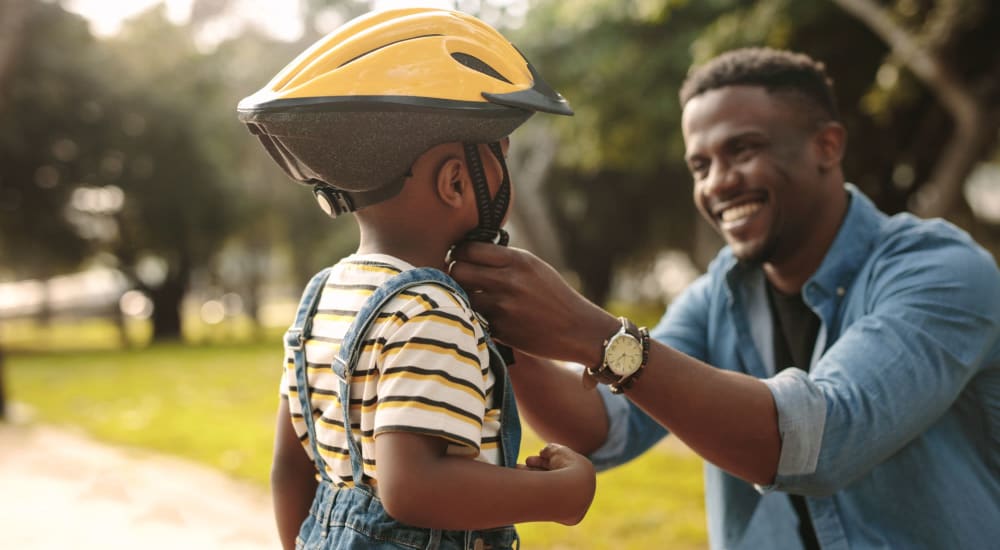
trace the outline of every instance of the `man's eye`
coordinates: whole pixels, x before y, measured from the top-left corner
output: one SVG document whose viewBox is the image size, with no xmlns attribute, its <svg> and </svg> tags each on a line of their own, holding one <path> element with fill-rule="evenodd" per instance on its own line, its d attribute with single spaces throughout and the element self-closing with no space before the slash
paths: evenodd
<svg viewBox="0 0 1000 550">
<path fill-rule="evenodd" d="M 758 147 L 754 144 L 750 143 L 736 143 L 732 149 L 732 154 L 739 159 L 746 159 L 753 155 L 757 151 Z"/>
</svg>

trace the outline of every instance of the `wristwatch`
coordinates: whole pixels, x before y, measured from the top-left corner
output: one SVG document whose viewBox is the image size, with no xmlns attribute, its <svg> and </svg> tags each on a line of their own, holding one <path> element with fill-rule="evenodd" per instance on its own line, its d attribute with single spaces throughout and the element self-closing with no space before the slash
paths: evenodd
<svg viewBox="0 0 1000 550">
<path fill-rule="evenodd" d="M 619 393 L 623 387 L 627 388 L 645 365 L 648 357 L 648 332 L 639 328 L 631 321 L 624 317 L 620 317 L 621 328 L 603 341 L 603 351 L 601 364 L 594 368 L 588 368 L 588 373 L 599 382 L 611 385 L 614 392 Z"/>
</svg>

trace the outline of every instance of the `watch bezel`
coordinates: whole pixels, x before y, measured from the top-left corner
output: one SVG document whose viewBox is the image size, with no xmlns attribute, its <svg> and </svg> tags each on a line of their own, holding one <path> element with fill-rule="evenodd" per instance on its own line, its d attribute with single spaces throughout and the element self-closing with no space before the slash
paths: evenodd
<svg viewBox="0 0 1000 550">
<path fill-rule="evenodd" d="M 640 338 L 633 335 L 629 329 L 629 322 L 626 318 L 621 318 L 622 325 L 620 329 L 605 341 L 603 349 L 602 365 L 620 379 L 627 377 L 639 370 L 643 363 L 643 346 Z M 634 365 L 630 365 L 624 369 L 622 365 L 614 364 L 609 360 L 609 351 L 626 342 L 630 342 L 631 350 L 627 352 L 629 357 L 635 357 Z"/>
</svg>

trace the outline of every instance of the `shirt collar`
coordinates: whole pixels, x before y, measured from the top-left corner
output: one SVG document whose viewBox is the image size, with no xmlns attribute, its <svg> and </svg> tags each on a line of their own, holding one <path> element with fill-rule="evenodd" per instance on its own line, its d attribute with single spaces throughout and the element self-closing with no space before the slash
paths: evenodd
<svg viewBox="0 0 1000 550">
<path fill-rule="evenodd" d="M 868 260 L 870 251 L 877 243 L 880 238 L 881 226 L 886 217 L 871 201 L 852 184 L 845 184 L 850 199 L 848 211 L 834 241 L 819 268 L 805 284 L 804 289 L 812 287 L 829 295 L 843 296 L 864 264 Z"/>
<path fill-rule="evenodd" d="M 807 281 L 803 287 L 804 296 L 808 302 L 814 301 L 815 293 L 843 296 L 857 274 L 868 258 L 870 250 L 876 245 L 879 238 L 880 228 L 886 216 L 878 210 L 872 202 L 852 184 L 846 182 L 845 187 L 850 197 L 848 210 L 833 242 L 830 247 L 819 268 Z M 726 279 L 731 287 L 749 271 L 758 271 L 757 266 L 742 265 L 727 249 Z"/>
</svg>

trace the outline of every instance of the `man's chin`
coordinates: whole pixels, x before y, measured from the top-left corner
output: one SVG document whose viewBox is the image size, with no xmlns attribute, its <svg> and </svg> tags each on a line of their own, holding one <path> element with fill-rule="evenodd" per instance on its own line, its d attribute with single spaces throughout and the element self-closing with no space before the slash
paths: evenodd
<svg viewBox="0 0 1000 550">
<path fill-rule="evenodd" d="M 749 243 L 747 242 L 735 242 L 729 241 L 728 243 L 734 255 L 739 262 L 744 264 L 753 265 L 764 263 L 770 254 L 769 248 L 766 243 L 758 242 Z"/>
</svg>

